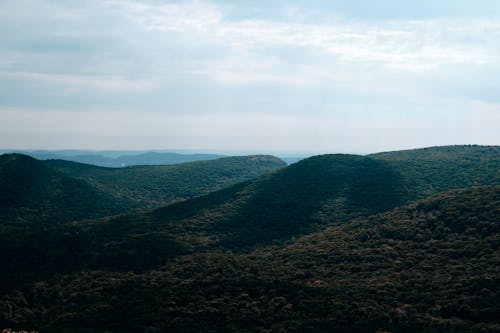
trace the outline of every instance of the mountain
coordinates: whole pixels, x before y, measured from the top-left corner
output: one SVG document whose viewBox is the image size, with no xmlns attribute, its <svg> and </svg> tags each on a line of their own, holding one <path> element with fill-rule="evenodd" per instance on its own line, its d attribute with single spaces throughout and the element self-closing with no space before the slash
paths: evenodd
<svg viewBox="0 0 500 333">
<path fill-rule="evenodd" d="M 500 184 L 500 146 L 456 145 L 458 146 L 447 146 L 380 153 L 367 156 L 374 159 L 387 162 L 391 166 L 399 170 L 412 200 L 426 197 L 449 189 L 466 187 L 484 184 Z"/>
<path fill-rule="evenodd" d="M 376 332 L 464 332 L 497 331 L 500 326 L 498 319 L 498 272 L 500 217 L 500 186 L 485 186 L 447 192 L 384 213 L 339 224 L 333 223 L 325 229 L 284 243 L 256 248 L 248 252 L 206 251 L 177 256 L 153 270 L 122 273 L 110 270 L 85 271 L 59 275 L 25 286 L 22 290 L 11 291 L 0 299 L 0 309 L 3 319 L 0 323 L 7 327 L 33 328 L 58 332 L 116 331 L 187 332 L 209 331 L 218 332 L 266 332 L 270 331 L 305 332 Z"/>
<path fill-rule="evenodd" d="M 118 167 L 138 165 L 167 165 L 185 163 L 197 161 L 210 160 L 220 158 L 226 156 L 214 154 L 184 154 L 169 152 L 141 152 L 99 151 L 94 152 L 90 151 L 42 151 L 22 151 L 5 151 L 5 153 L 18 153 L 30 156 L 40 160 L 59 159 L 105 167 Z"/>
<path fill-rule="evenodd" d="M 497 331 L 500 327 L 497 315 L 500 202 L 499 160 L 498 147 L 455 146 L 361 156 L 340 154 L 315 156 L 221 190 L 146 212 L 52 225 L 0 226 L 0 291 L 6 296 L 0 297 L 0 326 L 58 331 L 152 331 L 166 332 L 226 331 L 259 332 L 271 331 L 364 332 L 387 331 L 396 332 Z M 64 161 L 48 161 L 43 164 L 52 171 L 88 183 L 95 188 L 111 189 L 140 201 L 158 190 L 157 176 L 151 176 L 152 184 L 146 181 L 159 167 L 101 168 Z M 204 174 L 199 177 L 185 178 L 178 189 L 191 189 Z M 248 157 L 256 163 L 270 163 L 267 157 Z M 190 165 L 190 175 L 197 174 L 200 164 Z"/>
<path fill-rule="evenodd" d="M 72 177 L 51 167 L 45 163 L 25 155 L 15 154 L 0 155 L 0 224 L 15 224 L 57 222 L 115 214 L 129 210 L 131 206 L 135 207 L 133 201 L 125 198 L 119 200 L 109 193 L 105 192 L 83 180 Z"/>
<path fill-rule="evenodd" d="M 18 230 L 9 230 L 0 235 L 0 241 L 4 243 L 3 252 L 7 255 L 13 251 L 21 251 L 28 254 L 12 262 L 7 258 L 3 258 L 3 270 L 19 273 L 11 281 L 18 282 L 30 271 L 52 273 L 61 270 L 68 271 L 84 269 L 146 270 L 153 267 L 176 255 L 205 251 L 219 250 L 244 251 L 260 246 L 314 232 L 328 226 L 345 223 L 356 218 L 363 218 L 392 209 L 410 202 L 412 198 L 405 175 L 387 161 L 362 156 L 337 154 L 312 157 L 252 180 L 230 186 L 223 190 L 147 212 L 63 225 L 56 228 L 31 229 L 28 235 L 17 236 Z M 175 168 L 179 167 L 137 167 L 114 169 L 101 168 L 64 161 L 49 161 L 48 164 L 58 171 L 87 182 L 98 188 L 113 188 L 114 181 L 119 180 L 128 183 L 128 187 L 121 185 L 120 193 L 130 191 L 126 196 L 140 202 L 154 196 L 157 190 L 162 188 L 158 183 L 149 184 L 146 180 L 159 181 L 156 169 Z M 189 163 L 189 178 L 182 181 L 179 175 L 168 178 L 177 180 L 178 188 L 170 184 L 167 188 L 189 195 L 199 176 L 206 180 L 207 168 L 201 172 L 197 171 L 200 166 L 214 161 Z M 468 175 L 478 185 L 499 184 L 494 180 L 499 168 L 480 168 L 481 172 L 489 172 L 478 178 L 474 169 L 468 169 Z M 441 178 L 424 177 L 427 170 L 434 170 L 431 163 L 419 170 L 427 185 L 442 182 Z M 460 160 L 456 160 L 454 169 L 460 169 Z M 139 181 L 134 178 L 134 174 L 140 175 Z M 263 157 L 249 157 L 258 161 Z M 147 171 L 153 172 L 153 176 L 149 178 Z M 269 158 L 264 158 L 264 163 L 269 163 Z M 234 160 L 220 159 L 225 162 Z M 5 277 L 14 275 L 5 273 Z M 215 168 L 211 173 L 221 169 Z"/>
<path fill-rule="evenodd" d="M 13 282 L 20 282 L 31 271 L 50 273 L 65 270 L 112 268 L 122 270 L 137 270 L 148 269 L 175 255 L 217 248 L 236 250 L 261 244 L 316 230 L 322 215 L 335 217 L 342 222 L 359 215 L 367 215 L 389 209 L 404 202 L 398 191 L 402 188 L 397 181 L 397 175 L 381 163 L 365 157 L 350 155 L 328 155 L 311 158 L 252 181 L 244 182 L 214 193 L 145 213 L 139 213 L 94 221 L 86 221 L 53 227 L 47 226 L 28 230 L 6 229 L 0 235 L 0 258 L 5 279 L 10 275 Z M 124 168 L 111 170 L 100 168 L 104 174 L 100 174 L 98 168 L 66 161 L 48 162 L 58 172 L 69 174 L 79 180 L 93 178 L 95 188 L 110 188 L 110 184 L 102 184 L 109 178 L 113 180 L 121 179 L 138 184 L 138 188 L 145 188 L 146 170 L 140 171 L 141 181 L 136 183 L 132 175 L 123 174 L 126 170 L 134 171 L 145 167 Z M 182 182 L 175 176 L 182 189 L 193 190 L 192 181 L 207 173 L 206 167 L 203 173 L 182 169 L 183 173 L 188 171 L 189 178 Z M 121 178 L 114 174 L 110 178 L 108 172 L 120 172 Z M 14 260 L 9 254 L 14 252 L 18 254 Z M 200 164 L 214 162 L 196 162 L 195 167 Z M 268 157 L 260 162 L 269 163 Z M 263 157 L 253 157 L 259 161 Z M 126 198 L 134 198 L 133 193 Z"/>
<path fill-rule="evenodd" d="M 99 227 L 111 230 L 118 224 L 124 235 L 124 245 L 128 234 L 141 233 L 166 233 L 191 250 L 216 247 L 236 250 L 285 239 L 317 230 L 333 223 L 342 223 L 358 217 L 363 217 L 389 210 L 408 203 L 417 198 L 464 186 L 499 185 L 500 160 L 494 148 L 482 155 L 484 159 L 471 166 L 467 159 L 450 157 L 456 152 L 442 153 L 445 163 L 439 159 L 420 164 L 418 159 L 407 157 L 404 164 L 377 158 L 340 154 L 311 157 L 249 182 L 238 184 L 223 191 L 165 207 L 148 213 L 114 219 Z M 441 165 L 454 171 L 456 176 L 444 177 Z M 476 154 L 476 150 L 472 148 L 467 156 Z M 408 171 L 408 165 L 416 167 Z"/>
<path fill-rule="evenodd" d="M 0 223 L 53 223 L 118 214 L 141 208 L 149 208 L 202 195 L 260 175 L 277 169 L 285 165 L 280 159 L 269 156 L 232 157 L 166 166 L 143 166 L 120 168 L 107 168 L 60 160 L 40 161 L 24 155 L 16 154 L 5 154 L 0 156 Z"/>
</svg>

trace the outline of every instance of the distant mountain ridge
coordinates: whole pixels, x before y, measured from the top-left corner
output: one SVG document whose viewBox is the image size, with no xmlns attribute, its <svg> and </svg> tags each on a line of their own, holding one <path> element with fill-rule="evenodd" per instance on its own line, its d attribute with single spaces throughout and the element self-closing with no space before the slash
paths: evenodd
<svg viewBox="0 0 500 333">
<path fill-rule="evenodd" d="M 185 154 L 170 152 L 122 152 L 118 151 L 114 152 L 68 151 L 45 151 L 41 150 L 33 151 L 26 151 L 22 150 L 18 151 L 4 151 L 7 153 L 18 153 L 30 156 L 40 160 L 59 159 L 105 167 L 121 167 L 137 165 L 167 165 L 185 163 L 196 161 L 210 160 L 225 157 L 224 155 L 212 154 L 203 154 L 199 153 L 193 154 Z"/>
</svg>

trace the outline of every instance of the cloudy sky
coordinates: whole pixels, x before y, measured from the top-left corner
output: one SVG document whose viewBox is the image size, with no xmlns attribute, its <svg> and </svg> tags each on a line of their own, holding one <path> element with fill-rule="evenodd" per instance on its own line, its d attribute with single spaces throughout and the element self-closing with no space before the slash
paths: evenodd
<svg viewBox="0 0 500 333">
<path fill-rule="evenodd" d="M 2 0 L 0 7 L 0 148 L 34 149 L 191 149 L 203 151 L 320 152 L 348 152 L 359 153 L 447 144 L 500 144 L 500 0 L 486 0 L 305 0 L 299 1 L 271 0 L 211 1 L 123 0 Z"/>
</svg>

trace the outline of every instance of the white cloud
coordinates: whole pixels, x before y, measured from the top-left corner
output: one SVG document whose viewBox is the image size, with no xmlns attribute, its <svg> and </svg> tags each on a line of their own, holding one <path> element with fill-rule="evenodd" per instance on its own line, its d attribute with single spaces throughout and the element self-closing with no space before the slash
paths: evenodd
<svg viewBox="0 0 500 333">
<path fill-rule="evenodd" d="M 133 21 L 143 26 L 147 29 L 152 30 L 177 31 L 181 32 L 190 31 L 203 31 L 220 22 L 222 15 L 221 11 L 217 7 L 202 2 L 172 3 L 151 4 L 146 2 L 130 1 L 110 1 L 104 1 L 104 5 L 119 9 L 124 13 Z"/>
<path fill-rule="evenodd" d="M 117 76 L 91 76 L 67 74 L 39 73 L 33 72 L 0 72 L 0 78 L 2 76 L 14 79 L 22 79 L 32 81 L 40 81 L 54 83 L 65 86 L 88 87 L 96 89 L 101 89 L 117 91 L 126 90 L 124 91 L 137 90 L 146 90 L 154 86 L 153 82 L 145 80 L 133 80 Z"/>
<path fill-rule="evenodd" d="M 499 61 L 500 49 L 493 39 L 500 34 L 500 23 L 493 21 L 435 19 L 416 21 L 397 21 L 368 23 L 336 20 L 329 23 L 308 23 L 289 21 L 274 21 L 258 19 L 249 19 L 238 21 L 224 21 L 223 9 L 216 5 L 203 2 L 194 2 L 160 5 L 132 2 L 108 2 L 108 5 L 117 6 L 135 22 L 147 29 L 176 32 L 187 35 L 194 34 L 205 40 L 210 40 L 217 46 L 225 47 L 239 57 L 243 51 L 259 59 L 266 46 L 286 46 L 312 48 L 316 52 L 332 57 L 340 65 L 347 63 L 361 64 L 366 63 L 388 69 L 416 71 L 433 70 L 443 64 L 483 64 Z M 491 40 L 490 44 L 480 43 L 484 37 Z M 269 78 L 274 81 L 274 76 L 262 75 L 263 79 Z M 247 76 L 252 82 L 255 77 L 243 74 L 242 77 Z M 466 39 L 477 43 L 462 43 Z M 282 55 L 281 60 L 286 62 L 286 55 Z M 286 11 L 290 12 L 291 8 L 287 7 Z"/>
<path fill-rule="evenodd" d="M 253 16 L 239 7 L 239 2 L 177 1 L 88 1 L 76 3 L 52 0 L 22 0 L 13 2 L 0 2 L 0 84 L 0 139 L 4 145 L 29 145 L 29 140 L 55 148 L 58 142 L 71 147 L 97 147 L 100 143 L 109 148 L 153 147 L 166 148 L 254 148 L 337 149 L 364 144 L 367 151 L 376 150 L 377 143 L 389 149 L 398 146 L 455 143 L 498 143 L 500 139 L 492 124 L 498 123 L 500 81 L 497 74 L 500 67 L 500 24 L 497 20 L 463 16 L 455 19 L 443 17 L 414 20 L 354 20 L 329 12 L 324 13 L 295 6 L 284 6 L 281 17 Z"/>
</svg>

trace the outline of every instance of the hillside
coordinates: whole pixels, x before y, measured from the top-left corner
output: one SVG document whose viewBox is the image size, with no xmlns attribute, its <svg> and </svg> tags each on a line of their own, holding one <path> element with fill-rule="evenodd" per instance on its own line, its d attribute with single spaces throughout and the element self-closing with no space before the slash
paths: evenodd
<svg viewBox="0 0 500 333">
<path fill-rule="evenodd" d="M 247 251 L 257 246 L 278 242 L 319 230 L 330 225 L 341 224 L 356 218 L 364 218 L 404 204 L 411 199 L 402 173 L 385 161 L 354 155 L 322 155 L 306 159 L 268 175 L 264 175 L 254 180 L 237 184 L 223 190 L 148 212 L 65 225 L 55 229 L 49 228 L 33 229 L 29 231 L 5 230 L 0 236 L 4 257 L 0 257 L 3 261 L 4 278 L 16 283 L 29 279 L 34 270 L 38 274 L 50 274 L 54 272 L 87 269 L 145 270 L 153 267 L 178 254 L 216 250 Z M 106 188 L 106 180 L 119 178 L 112 172 L 131 172 L 144 167 L 108 169 L 54 160 L 51 164 L 61 172 L 70 173 L 79 179 L 88 179 Z M 14 252 L 27 254 L 12 261 L 9 254 Z M 131 175 L 120 179 L 133 184 L 135 178 Z M 494 181 L 494 174 L 485 175 L 485 182 Z M 192 186 L 188 182 L 194 178 L 180 184 L 189 190 Z M 475 178 L 475 172 L 471 168 L 468 175 Z M 442 181 L 428 177 L 429 181 Z"/>
<path fill-rule="evenodd" d="M 500 146 L 478 146 L 474 145 L 451 146 L 433 147 L 419 149 L 379 153 L 367 156 L 386 162 L 400 172 L 403 178 L 411 200 L 428 197 L 439 192 L 455 188 L 460 188 L 488 184 L 500 184 Z"/>
<path fill-rule="evenodd" d="M 404 202 L 397 174 L 383 164 L 364 157 L 351 155 L 326 155 L 309 159 L 251 181 L 241 183 L 211 194 L 158 209 L 148 213 L 133 214 L 107 219 L 68 224 L 53 228 L 47 227 L 22 231 L 5 229 L 0 235 L 0 259 L 3 263 L 4 278 L 15 276 L 11 280 L 17 283 L 28 273 L 34 270 L 38 273 L 87 268 L 109 268 L 125 270 L 150 268 L 177 254 L 220 248 L 238 250 L 314 231 L 328 218 L 340 222 L 359 216 L 366 216 L 389 209 Z M 84 165 L 67 162 L 54 162 L 60 172 L 66 172 L 65 167 L 69 166 L 73 175 L 85 179 L 90 174 L 105 180 L 104 176 Z M 9 253 L 26 253 L 12 261 Z M 128 168 L 112 170 L 122 172 Z M 122 177 L 130 182 L 134 178 Z M 81 167 L 80 173 L 76 172 L 76 167 Z M 182 186 L 193 188 L 184 182 Z M 106 173 L 111 170 L 102 169 Z"/>
<path fill-rule="evenodd" d="M 99 216 L 115 214 L 135 206 L 132 200 L 124 198 L 120 200 L 80 179 L 69 176 L 49 166 L 43 162 L 27 156 L 18 154 L 0 155 L 0 224 L 14 224 L 56 222 L 85 218 L 94 218 Z"/>
<path fill-rule="evenodd" d="M 189 238 L 190 244 L 196 243 L 235 248 L 264 243 L 274 240 L 312 231 L 322 224 L 325 216 L 335 217 L 339 222 L 360 215 L 367 215 L 386 210 L 404 203 L 406 194 L 397 171 L 380 162 L 360 156 L 339 154 L 317 156 L 301 161 L 270 175 L 263 176 L 243 187 L 236 187 L 230 195 L 215 194 L 208 197 L 157 210 L 149 216 L 158 224 L 165 224 L 172 230 L 176 230 L 183 239 Z M 192 225 L 197 227 L 185 227 Z"/>
<path fill-rule="evenodd" d="M 281 160 L 270 156 L 231 157 L 208 161 L 193 162 L 169 166 L 144 166 L 121 168 L 106 168 L 59 160 L 40 161 L 24 155 L 16 154 L 5 154 L 0 156 L 0 223 L 53 223 L 125 213 L 139 208 L 146 209 L 206 194 L 245 180 L 251 179 L 274 170 L 285 165 Z"/>
<path fill-rule="evenodd" d="M 430 192 L 436 193 L 458 187 L 462 184 L 473 185 L 500 184 L 497 177 L 500 164 L 496 150 L 484 156 L 486 162 L 470 166 L 460 158 L 452 158 L 453 152 L 443 153 L 443 162 L 439 159 L 426 163 L 412 171 L 413 179 L 401 164 L 374 158 L 343 154 L 315 156 L 298 162 L 269 175 L 265 175 L 246 184 L 239 184 L 224 191 L 159 209 L 151 213 L 113 220 L 99 228 L 113 229 L 118 223 L 125 236 L 127 228 L 133 233 L 165 232 L 191 249 L 219 247 L 233 249 L 240 249 L 308 233 L 328 225 L 345 222 L 351 219 L 385 211 L 412 201 L 416 197 L 424 197 Z M 452 177 L 447 186 L 439 167 L 444 164 L 457 171 L 457 178 Z M 417 165 L 418 159 L 406 159 Z"/>
<path fill-rule="evenodd" d="M 65 327 L 117 331 L 249 331 L 332 331 L 372 332 L 380 329 L 392 331 L 463 331 L 467 329 L 493 331 L 499 327 L 494 315 L 499 311 L 492 299 L 498 298 L 498 282 L 499 160 L 496 147 L 439 147 L 400 153 L 396 152 L 366 157 L 342 154 L 314 156 L 257 178 L 226 187 L 222 190 L 147 212 L 63 224 L 56 227 L 48 225 L 19 228 L 11 226 L 0 227 L 0 290 L 7 294 L 2 303 L 5 326 L 49 328 L 60 331 Z M 108 169 L 64 161 L 49 161 L 42 164 L 51 171 L 89 184 L 94 188 L 114 188 L 117 192 L 126 191 L 138 201 L 157 191 L 160 180 L 154 172 L 174 167 L 139 167 Z M 194 188 L 190 181 L 204 178 L 201 166 L 214 161 L 190 163 L 190 174 L 201 175 L 179 181 L 181 190 Z M 446 192 L 437 192 L 463 185 L 490 185 Z M 267 166 L 273 159 L 250 157 L 257 164 Z M 413 201 L 432 192 L 438 194 L 435 198 Z M 456 172 L 449 177 L 442 168 Z"/>
<path fill-rule="evenodd" d="M 500 328 L 498 317 L 499 256 L 500 186 L 487 186 L 449 192 L 380 214 L 353 220 L 285 243 L 257 248 L 251 252 L 237 253 L 214 251 L 181 255 L 152 271 L 120 273 L 102 270 L 77 272 L 67 275 L 58 275 L 9 293 L 0 300 L 3 325 L 54 331 L 69 329 L 74 332 L 97 331 L 159 331 L 192 332 L 201 331 L 276 332 L 280 331 L 295 332 L 373 332 L 378 330 L 396 332 L 465 332 L 496 331 Z"/>
<path fill-rule="evenodd" d="M 110 193 L 117 197 L 123 197 L 132 198 L 140 207 L 147 208 L 158 207 L 158 205 L 192 198 L 218 190 L 240 182 L 245 181 L 276 170 L 287 165 L 282 161 L 274 156 L 260 155 L 252 156 L 228 157 L 206 161 L 201 161 L 172 165 L 133 166 L 122 168 L 108 168 L 98 167 L 60 160 L 49 160 L 44 162 L 49 166 L 72 177 L 83 180 L 94 186 Z"/>
</svg>

